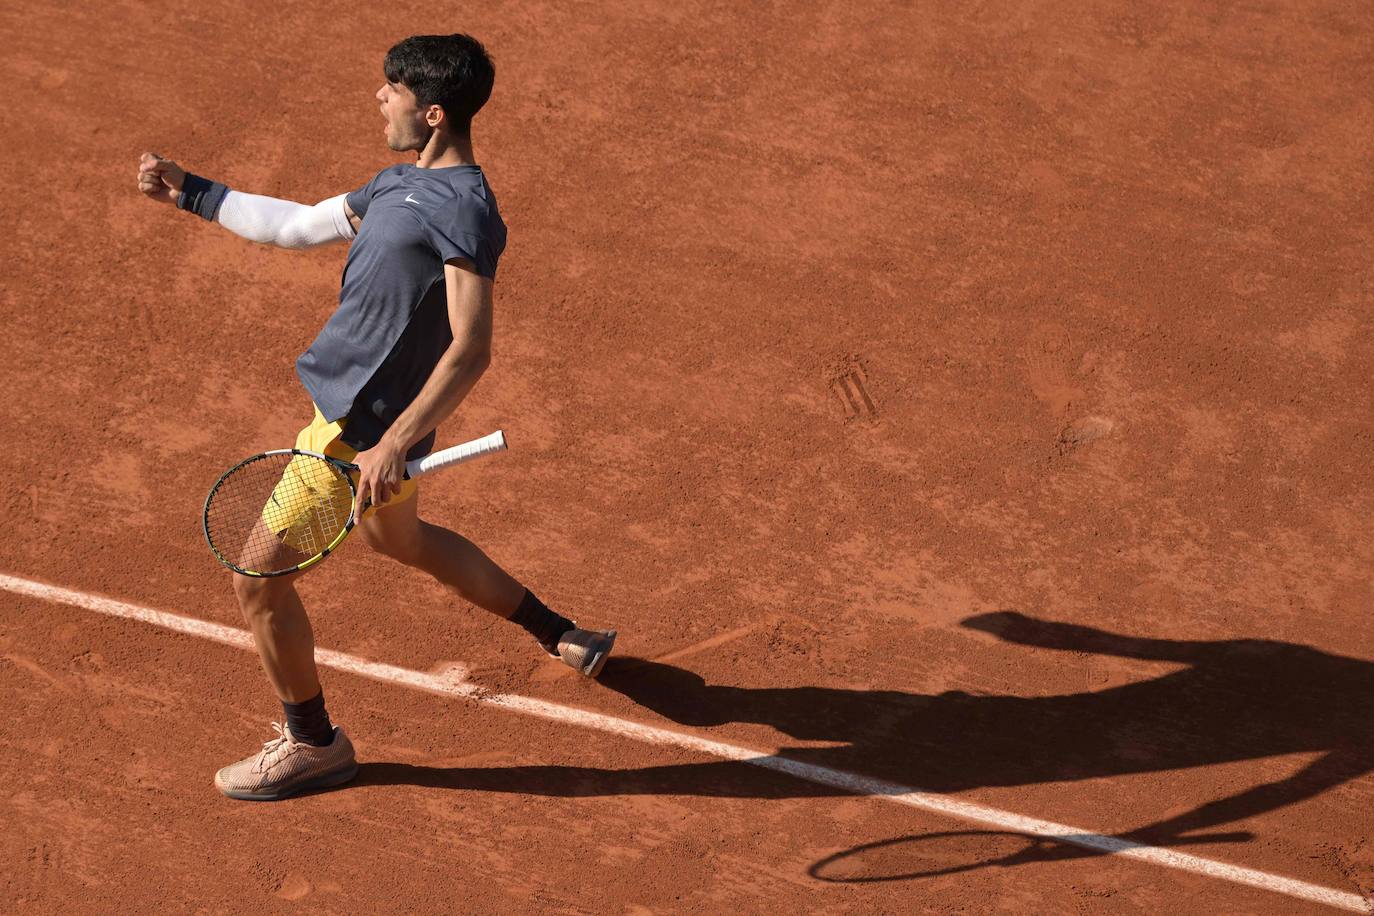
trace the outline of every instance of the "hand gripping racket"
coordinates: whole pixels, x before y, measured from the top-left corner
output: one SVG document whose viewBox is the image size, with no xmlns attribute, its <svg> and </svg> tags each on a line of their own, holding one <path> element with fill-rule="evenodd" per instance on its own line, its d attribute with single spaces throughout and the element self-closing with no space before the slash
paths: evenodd
<svg viewBox="0 0 1374 916">
<path fill-rule="evenodd" d="M 279 449 L 249 457 L 226 471 L 212 487 L 205 502 L 203 525 L 208 545 L 218 560 L 239 574 L 257 577 L 278 576 L 307 569 L 339 547 L 355 525 L 356 465 L 318 453 L 295 449 Z M 502 430 L 406 463 L 406 480 L 508 448 Z"/>
</svg>

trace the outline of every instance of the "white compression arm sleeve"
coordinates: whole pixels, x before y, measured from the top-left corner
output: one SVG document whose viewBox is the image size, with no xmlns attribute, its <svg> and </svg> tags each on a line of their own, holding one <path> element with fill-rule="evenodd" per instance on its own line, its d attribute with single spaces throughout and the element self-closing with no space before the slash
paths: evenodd
<svg viewBox="0 0 1374 916">
<path fill-rule="evenodd" d="M 344 207 L 345 194 L 330 198 L 312 206 L 274 198 L 228 190 L 216 216 L 216 221 L 234 233 L 252 241 L 295 249 L 307 248 L 342 240 L 350 240 L 356 236 Z"/>
</svg>

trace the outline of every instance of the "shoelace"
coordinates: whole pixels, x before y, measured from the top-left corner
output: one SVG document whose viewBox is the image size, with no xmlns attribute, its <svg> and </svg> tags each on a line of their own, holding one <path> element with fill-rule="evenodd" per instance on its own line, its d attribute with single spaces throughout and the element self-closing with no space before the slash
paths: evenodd
<svg viewBox="0 0 1374 916">
<path fill-rule="evenodd" d="M 269 754 L 274 757 L 269 763 L 274 764 L 281 752 L 293 743 L 283 723 L 273 722 L 271 724 L 277 735 L 264 743 L 263 748 L 257 761 L 257 767 L 260 771 L 268 761 Z"/>
</svg>

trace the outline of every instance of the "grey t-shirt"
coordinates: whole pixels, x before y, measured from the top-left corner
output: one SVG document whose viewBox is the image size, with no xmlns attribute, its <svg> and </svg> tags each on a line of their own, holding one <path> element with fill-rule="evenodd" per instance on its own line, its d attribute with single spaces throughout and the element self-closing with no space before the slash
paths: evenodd
<svg viewBox="0 0 1374 916">
<path fill-rule="evenodd" d="M 338 308 L 296 365 L 299 378 L 327 421 L 346 418 L 342 440 L 359 450 L 372 447 L 419 393 L 452 338 L 447 309 L 444 262 L 457 256 L 470 260 L 481 276 L 494 278 L 497 262 L 506 244 L 506 231 L 493 194 L 478 165 L 426 169 L 400 163 L 382 170 L 369 183 L 347 195 L 348 206 L 363 219 L 344 266 Z M 428 453 L 434 442 L 433 430 L 407 455 L 412 458 Z"/>
</svg>

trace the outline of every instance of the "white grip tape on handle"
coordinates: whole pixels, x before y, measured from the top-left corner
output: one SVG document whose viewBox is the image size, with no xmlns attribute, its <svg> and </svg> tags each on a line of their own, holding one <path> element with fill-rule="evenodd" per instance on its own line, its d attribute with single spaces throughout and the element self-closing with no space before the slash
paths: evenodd
<svg viewBox="0 0 1374 916">
<path fill-rule="evenodd" d="M 406 463 L 407 475 L 412 479 L 431 472 L 500 451 L 505 450 L 507 446 L 503 431 L 497 430 L 489 435 L 455 446 L 438 451 Z"/>
</svg>

